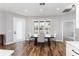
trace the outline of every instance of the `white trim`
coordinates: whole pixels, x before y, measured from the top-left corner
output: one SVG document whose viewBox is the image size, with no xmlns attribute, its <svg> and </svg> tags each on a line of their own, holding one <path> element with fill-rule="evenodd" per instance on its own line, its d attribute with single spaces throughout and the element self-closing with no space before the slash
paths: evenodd
<svg viewBox="0 0 79 59">
<path fill-rule="evenodd" d="M 22 41 L 26 41 L 27 40 L 23 40 L 19 41 L 13 42 L 8 42 L 3 45 L 7 45 L 20 42 Z"/>
<path fill-rule="evenodd" d="M 64 42 L 63 33 L 63 20 L 61 26 L 62 24 L 62 39 Z"/>
<path fill-rule="evenodd" d="M 56 41 L 63 42 L 63 40 L 54 40 Z"/>
<path fill-rule="evenodd" d="M 5 43 L 4 45 L 7 45 L 15 43 L 17 42 L 7 42 L 9 43 Z"/>
</svg>

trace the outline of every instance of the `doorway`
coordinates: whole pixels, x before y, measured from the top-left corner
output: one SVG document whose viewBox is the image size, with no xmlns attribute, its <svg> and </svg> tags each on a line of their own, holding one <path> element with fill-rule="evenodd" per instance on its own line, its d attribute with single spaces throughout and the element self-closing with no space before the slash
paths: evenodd
<svg viewBox="0 0 79 59">
<path fill-rule="evenodd" d="M 14 21 L 13 25 L 14 23 L 13 28 L 14 26 L 13 31 L 14 31 L 13 34 L 14 42 L 18 42 L 26 40 L 25 39 L 25 19 L 16 17 L 14 17 Z"/>
<path fill-rule="evenodd" d="M 75 27 L 74 21 L 64 21 L 63 24 L 63 40 L 66 41 L 71 41 L 75 40 L 75 29 L 74 25 Z"/>
</svg>

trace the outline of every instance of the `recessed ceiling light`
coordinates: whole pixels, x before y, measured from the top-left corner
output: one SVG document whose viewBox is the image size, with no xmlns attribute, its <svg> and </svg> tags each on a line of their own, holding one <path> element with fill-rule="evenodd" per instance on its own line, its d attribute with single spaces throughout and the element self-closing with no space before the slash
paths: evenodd
<svg viewBox="0 0 79 59">
<path fill-rule="evenodd" d="M 40 3 L 40 5 L 45 5 L 45 3 Z"/>
<path fill-rule="evenodd" d="M 59 11 L 61 9 L 59 8 L 55 9 Z"/>
<path fill-rule="evenodd" d="M 40 11 L 43 11 L 43 9 L 40 9 Z"/>
<path fill-rule="evenodd" d="M 28 12 L 27 8 L 25 11 L 26 12 Z"/>
</svg>

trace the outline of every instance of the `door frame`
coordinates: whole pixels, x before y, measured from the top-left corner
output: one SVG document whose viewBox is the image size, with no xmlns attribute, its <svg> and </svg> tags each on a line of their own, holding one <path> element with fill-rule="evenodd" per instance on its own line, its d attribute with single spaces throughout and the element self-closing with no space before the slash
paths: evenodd
<svg viewBox="0 0 79 59">
<path fill-rule="evenodd" d="M 14 23 L 16 19 L 20 19 L 21 21 L 21 18 L 24 22 L 25 23 L 25 19 L 20 17 L 14 17 L 13 20 L 13 42 L 16 43 L 16 42 L 25 41 L 25 24 L 22 25 L 24 25 L 24 30 L 23 28 L 24 32 L 23 30 L 24 34 L 24 39 L 23 40 L 19 40 L 17 41 L 15 38 L 16 35 L 14 33 L 16 31 L 15 28 L 15 23 Z"/>
<path fill-rule="evenodd" d="M 64 38 L 64 33 L 63 35 L 64 31 L 64 23 L 67 22 L 73 22 L 74 24 L 74 41 L 75 39 L 75 20 L 65 20 L 67 21 L 63 21 L 62 24 L 62 36 L 63 40 L 64 40 L 63 36 Z"/>
</svg>

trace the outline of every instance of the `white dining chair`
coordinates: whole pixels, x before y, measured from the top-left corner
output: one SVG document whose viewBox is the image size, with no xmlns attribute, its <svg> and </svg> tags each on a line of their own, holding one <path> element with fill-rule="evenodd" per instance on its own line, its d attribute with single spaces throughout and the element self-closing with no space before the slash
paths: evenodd
<svg viewBox="0 0 79 59">
<path fill-rule="evenodd" d="M 56 40 L 57 33 L 56 35 L 56 33 L 50 36 L 55 38 L 51 38 L 50 40 L 51 44 L 55 42 Z"/>
<path fill-rule="evenodd" d="M 51 35 L 49 34 L 45 34 L 45 37 L 51 37 Z M 45 42 L 48 42 L 48 39 L 45 39 Z"/>
<path fill-rule="evenodd" d="M 54 37 L 54 43 L 56 47 L 56 40 L 57 34 L 55 32 Z"/>
<path fill-rule="evenodd" d="M 56 41 L 57 34 L 55 32 L 54 37 L 54 41 Z"/>
<path fill-rule="evenodd" d="M 31 34 L 27 33 L 26 36 L 26 40 L 30 40 Z"/>
<path fill-rule="evenodd" d="M 28 42 L 30 46 L 31 40 L 32 42 L 31 36 L 30 32 L 29 34 L 28 32 L 26 35 L 26 39 Z"/>
<path fill-rule="evenodd" d="M 55 39 L 57 34 L 55 32 L 54 37 Z"/>
<path fill-rule="evenodd" d="M 40 45 L 44 46 L 45 38 L 44 39 L 45 35 L 42 33 L 41 32 L 38 36 L 37 43 L 37 45 L 39 45 L 42 46 Z"/>
</svg>

